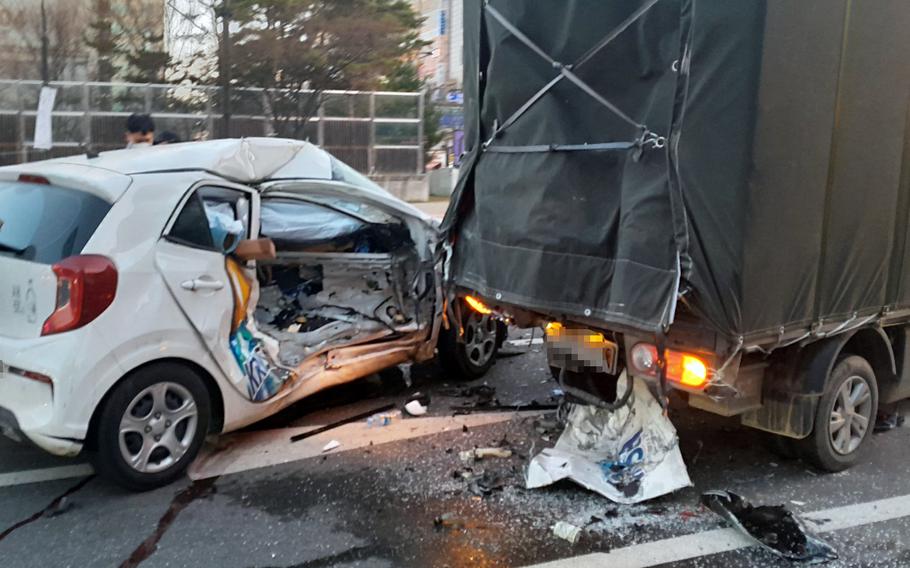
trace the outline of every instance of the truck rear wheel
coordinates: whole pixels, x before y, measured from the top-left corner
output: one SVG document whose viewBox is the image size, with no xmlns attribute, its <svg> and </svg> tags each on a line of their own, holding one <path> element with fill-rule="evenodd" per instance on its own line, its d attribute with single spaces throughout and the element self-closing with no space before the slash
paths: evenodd
<svg viewBox="0 0 910 568">
<path fill-rule="evenodd" d="M 878 392 L 875 374 L 868 362 L 861 357 L 852 355 L 840 358 L 832 370 L 824 393 L 819 402 L 812 434 L 800 442 L 801 455 L 820 469 L 831 472 L 843 471 L 857 463 L 867 440 L 871 436 L 878 405 Z"/>
</svg>

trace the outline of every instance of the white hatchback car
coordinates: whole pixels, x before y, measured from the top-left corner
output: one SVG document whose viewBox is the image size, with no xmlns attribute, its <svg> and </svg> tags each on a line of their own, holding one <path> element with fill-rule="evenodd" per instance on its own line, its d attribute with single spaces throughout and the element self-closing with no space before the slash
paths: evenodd
<svg viewBox="0 0 910 568">
<path fill-rule="evenodd" d="M 442 329 L 445 293 L 436 225 L 418 210 L 396 198 L 310 143 L 276 139 L 245 139 L 187 143 L 52 160 L 0 168 L 0 430 L 14 439 L 27 440 L 54 454 L 72 456 L 85 449 L 100 473 L 127 487 L 142 490 L 175 480 L 195 457 L 206 434 L 231 431 L 258 421 L 321 389 L 360 378 L 398 364 L 433 358 L 439 341 L 439 355 L 453 373 L 478 378 L 491 366 L 502 338 L 503 325 L 455 301 L 460 326 Z"/>
</svg>

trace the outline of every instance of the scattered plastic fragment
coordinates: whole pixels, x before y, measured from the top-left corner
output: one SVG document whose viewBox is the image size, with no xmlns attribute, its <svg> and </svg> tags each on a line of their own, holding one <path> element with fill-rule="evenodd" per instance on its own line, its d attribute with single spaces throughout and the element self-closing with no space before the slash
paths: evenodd
<svg viewBox="0 0 910 568">
<path fill-rule="evenodd" d="M 504 448 L 476 448 L 472 450 L 467 450 L 459 452 L 459 456 L 462 462 L 469 464 L 475 460 L 489 458 L 493 457 L 498 458 L 508 458 L 512 456 L 512 451 Z"/>
<path fill-rule="evenodd" d="M 405 410 L 412 416 L 421 416 L 427 414 L 427 407 L 423 405 L 420 401 L 416 400 L 412 400 L 405 405 Z"/>
<path fill-rule="evenodd" d="M 552 530 L 554 535 L 567 541 L 573 544 L 577 543 L 581 534 L 582 529 L 579 527 L 564 521 L 559 521 L 554 525 Z"/>
<path fill-rule="evenodd" d="M 437 517 L 433 521 L 433 523 L 436 528 L 464 528 L 466 524 L 463 520 L 456 517 L 451 513 L 446 513 Z"/>
<path fill-rule="evenodd" d="M 398 409 L 386 412 L 378 413 L 368 417 L 367 420 L 367 426 L 371 428 L 374 427 L 382 427 L 390 425 L 396 420 L 400 419 L 401 413 Z"/>
<path fill-rule="evenodd" d="M 326 444 L 323 449 L 322 452 L 328 452 L 337 448 L 341 446 L 340 442 L 336 440 L 332 440 Z"/>
<path fill-rule="evenodd" d="M 702 503 L 730 523 L 735 528 L 754 540 L 764 548 L 788 560 L 817 564 L 837 559 L 838 555 L 831 546 L 813 534 L 800 519 L 782 505 L 772 506 L 754 506 L 743 497 L 728 491 L 711 491 L 702 495 Z"/>
</svg>

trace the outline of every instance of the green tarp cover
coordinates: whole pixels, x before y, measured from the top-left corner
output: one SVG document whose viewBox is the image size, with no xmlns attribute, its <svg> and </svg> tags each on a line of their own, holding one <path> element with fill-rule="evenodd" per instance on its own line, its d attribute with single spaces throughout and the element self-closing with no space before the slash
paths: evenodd
<svg viewBox="0 0 910 568">
<path fill-rule="evenodd" d="M 656 331 L 672 321 L 680 292 L 693 313 L 723 335 L 753 337 L 910 306 L 910 284 L 904 270 L 910 190 L 906 140 L 910 94 L 910 3 L 905 0 L 544 0 L 465 0 L 465 48 L 466 154 L 445 224 L 454 242 L 452 272 L 456 283 L 483 295 L 550 315 Z"/>
</svg>

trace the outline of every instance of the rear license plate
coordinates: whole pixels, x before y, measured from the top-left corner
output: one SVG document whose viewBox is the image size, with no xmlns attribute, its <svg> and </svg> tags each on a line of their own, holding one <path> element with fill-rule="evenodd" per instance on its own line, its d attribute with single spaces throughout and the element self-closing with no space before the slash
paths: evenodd
<svg viewBox="0 0 910 568">
<path fill-rule="evenodd" d="M 619 345 L 605 337 L 602 333 L 589 330 L 568 328 L 547 336 L 547 346 L 551 365 L 573 371 L 590 370 L 610 374 L 616 374 L 618 365 Z"/>
</svg>

